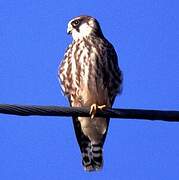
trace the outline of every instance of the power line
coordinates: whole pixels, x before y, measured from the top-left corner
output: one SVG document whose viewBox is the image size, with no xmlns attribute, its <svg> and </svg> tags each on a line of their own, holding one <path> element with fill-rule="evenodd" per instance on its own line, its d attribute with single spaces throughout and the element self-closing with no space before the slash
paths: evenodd
<svg viewBox="0 0 179 180">
<path fill-rule="evenodd" d="M 80 107 L 71 107 L 51 106 L 47 106 L 27 105 L 20 105 L 4 104 L 0 104 L 0 113 L 5 114 L 15 115 L 24 116 L 32 116 L 36 115 L 41 116 L 89 116 L 89 112 L 90 108 L 88 107 L 78 108 Z M 142 120 L 140 119 L 153 120 L 159 120 L 171 122 L 179 122 L 179 111 L 168 111 L 154 110 L 134 109 L 116 109 L 106 108 L 106 109 L 97 111 L 96 116 L 101 117 L 107 117 L 123 119 L 135 119 Z"/>
</svg>

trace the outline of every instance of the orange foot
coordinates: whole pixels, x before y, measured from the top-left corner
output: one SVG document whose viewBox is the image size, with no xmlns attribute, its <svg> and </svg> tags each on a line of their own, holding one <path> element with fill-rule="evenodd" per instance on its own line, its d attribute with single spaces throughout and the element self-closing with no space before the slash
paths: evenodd
<svg viewBox="0 0 179 180">
<path fill-rule="evenodd" d="M 106 107 L 106 105 L 102 105 L 100 106 L 96 104 L 92 104 L 90 108 L 90 111 L 91 119 L 93 119 L 97 111 L 97 109 L 100 109 L 101 110 Z"/>
</svg>

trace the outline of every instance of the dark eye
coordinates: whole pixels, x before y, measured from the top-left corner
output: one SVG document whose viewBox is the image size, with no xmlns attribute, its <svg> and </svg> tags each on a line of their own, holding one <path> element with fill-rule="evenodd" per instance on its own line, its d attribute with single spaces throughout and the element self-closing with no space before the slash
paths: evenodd
<svg viewBox="0 0 179 180">
<path fill-rule="evenodd" d="M 80 22 L 79 20 L 74 20 L 72 23 L 73 26 L 77 26 Z"/>
</svg>

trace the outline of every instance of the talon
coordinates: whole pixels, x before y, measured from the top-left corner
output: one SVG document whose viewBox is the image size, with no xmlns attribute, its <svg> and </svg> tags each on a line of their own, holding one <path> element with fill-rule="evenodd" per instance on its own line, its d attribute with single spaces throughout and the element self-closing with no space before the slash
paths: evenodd
<svg viewBox="0 0 179 180">
<path fill-rule="evenodd" d="M 105 105 L 98 106 L 97 104 L 92 104 L 90 110 L 91 119 L 93 119 L 97 111 L 97 109 L 100 109 L 101 110 L 107 106 Z"/>
<path fill-rule="evenodd" d="M 97 109 L 97 105 L 96 104 L 92 104 L 90 110 L 91 119 L 93 119 L 96 113 Z"/>
<path fill-rule="evenodd" d="M 103 105 L 96 107 L 101 110 L 103 110 L 103 108 L 108 107 L 106 105 Z"/>
</svg>

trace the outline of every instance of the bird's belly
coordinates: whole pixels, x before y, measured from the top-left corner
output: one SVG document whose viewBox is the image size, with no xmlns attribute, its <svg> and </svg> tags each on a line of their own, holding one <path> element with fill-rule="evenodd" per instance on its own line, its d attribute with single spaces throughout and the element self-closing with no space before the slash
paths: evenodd
<svg viewBox="0 0 179 180">
<path fill-rule="evenodd" d="M 102 105 L 109 105 L 107 97 L 108 97 L 108 93 L 107 89 L 105 89 L 94 81 L 93 78 L 82 78 L 80 82 L 80 85 L 77 91 L 78 96 L 80 100 L 81 101 L 80 106 L 85 106 L 89 107 L 93 104 Z M 90 139 L 92 143 L 96 143 L 96 144 L 100 143 L 103 136 L 106 131 L 107 127 L 107 123 L 105 118 L 96 117 L 93 119 L 92 119 L 88 117 L 78 117 L 78 119 L 80 122 L 83 133 Z"/>
<path fill-rule="evenodd" d="M 102 140 L 101 139 L 106 131 L 107 127 L 107 123 L 105 118 L 97 118 L 99 117 L 92 119 L 88 117 L 78 117 L 78 119 L 80 122 L 83 133 L 88 137 L 89 137 L 89 138 L 92 142 L 97 144 L 98 143 Z"/>
<path fill-rule="evenodd" d="M 82 101 L 83 106 L 91 106 L 93 104 L 102 105 L 106 104 L 104 105 L 110 106 L 108 96 L 108 92 L 107 88 L 104 88 L 104 89 L 98 86 L 98 87 L 92 84 L 88 83 L 88 85 L 87 85 L 82 84 L 80 89 L 79 87 L 79 95 Z"/>
</svg>

